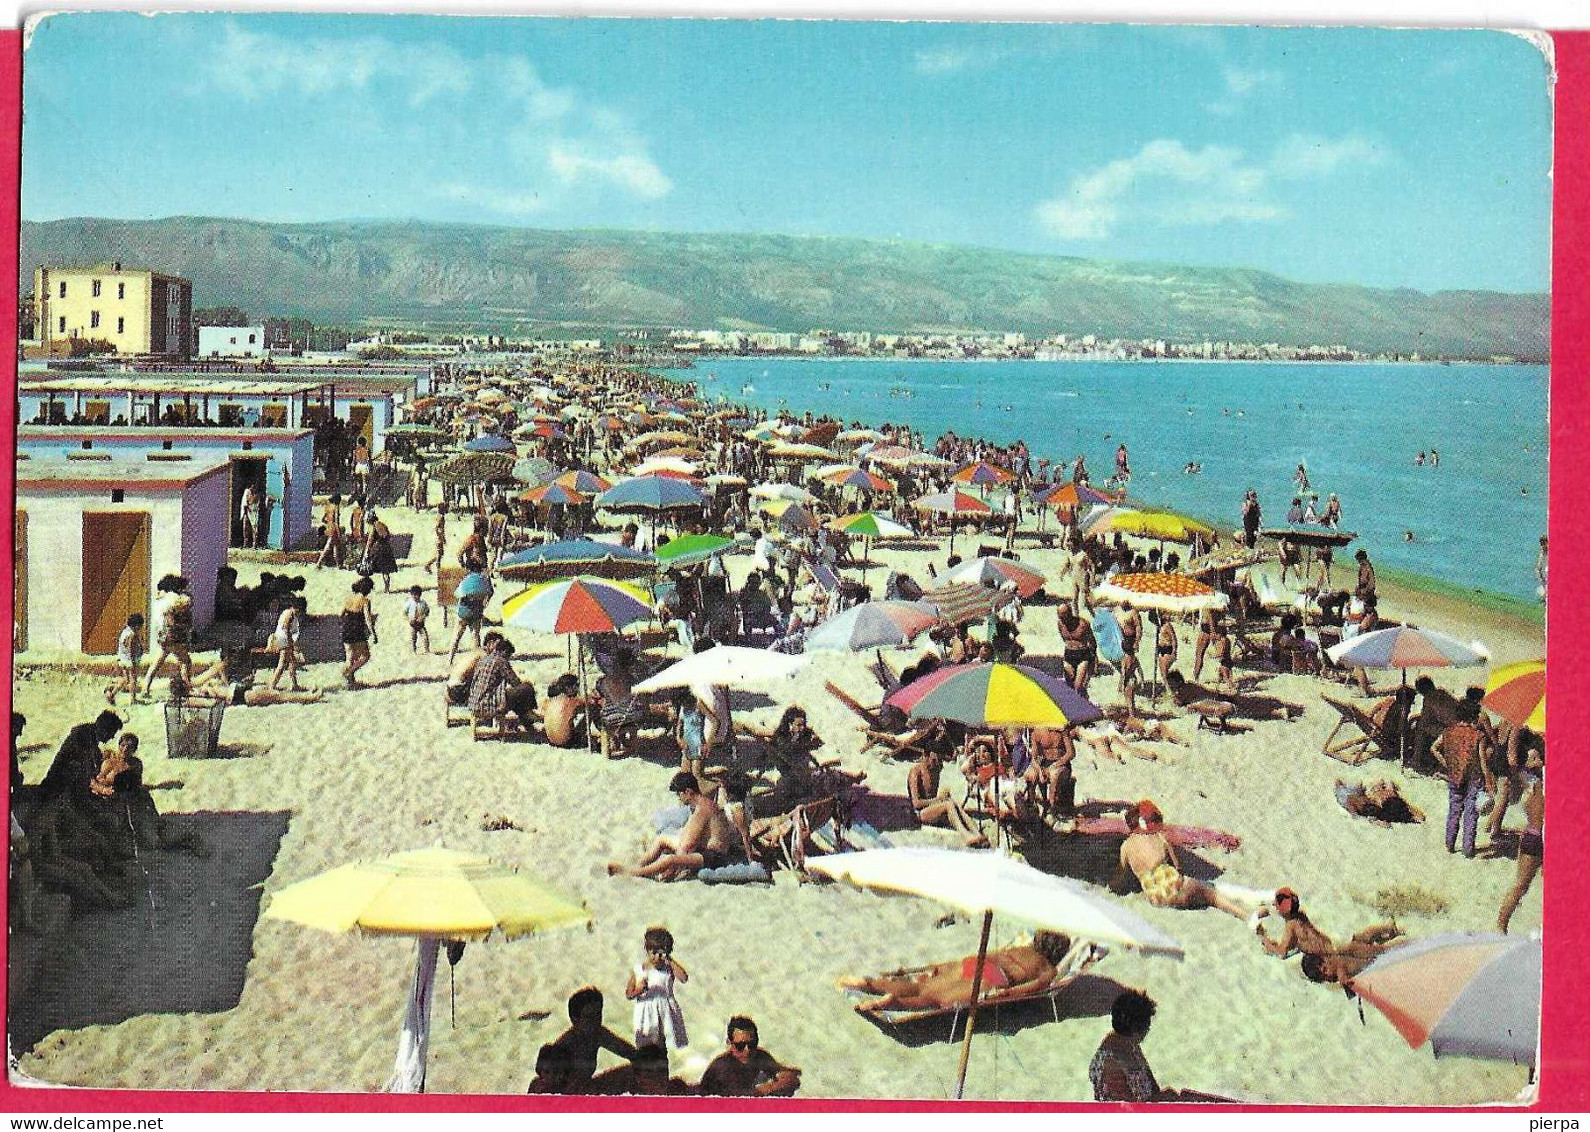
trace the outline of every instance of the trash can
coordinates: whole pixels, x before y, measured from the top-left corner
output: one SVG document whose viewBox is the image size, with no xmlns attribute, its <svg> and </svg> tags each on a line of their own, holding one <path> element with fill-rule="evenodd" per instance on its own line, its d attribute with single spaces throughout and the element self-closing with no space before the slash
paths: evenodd
<svg viewBox="0 0 1590 1132">
<path fill-rule="evenodd" d="M 170 702 L 164 705 L 168 757 L 198 759 L 215 757 L 226 705 L 219 703 L 200 706 Z"/>
</svg>

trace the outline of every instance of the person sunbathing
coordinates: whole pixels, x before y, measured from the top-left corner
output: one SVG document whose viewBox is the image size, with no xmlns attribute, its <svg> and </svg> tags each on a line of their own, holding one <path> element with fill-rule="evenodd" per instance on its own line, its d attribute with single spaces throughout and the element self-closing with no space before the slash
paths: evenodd
<svg viewBox="0 0 1590 1132">
<path fill-rule="evenodd" d="M 1373 925 L 1357 933 L 1346 943 L 1339 947 L 1312 923 L 1302 908 L 1298 894 L 1288 887 L 1276 891 L 1273 906 L 1259 908 L 1253 915 L 1254 928 L 1266 953 L 1283 959 L 1296 952 L 1304 956 L 1303 973 L 1312 981 L 1345 985 L 1404 934 L 1394 922 Z M 1271 937 L 1265 932 L 1262 922 L 1264 915 L 1273 910 L 1286 924 L 1280 938 Z"/>
<path fill-rule="evenodd" d="M 968 847 L 986 847 L 989 841 L 978 830 L 962 806 L 951 795 L 949 788 L 940 786 L 940 778 L 943 766 L 943 754 L 936 746 L 924 750 L 908 775 L 908 794 L 917 819 L 921 824 L 945 826 L 961 834 Z"/>
<path fill-rule="evenodd" d="M 1289 720 L 1301 715 L 1305 710 L 1304 705 L 1281 700 L 1275 697 L 1249 694 L 1226 694 L 1186 680 L 1179 671 L 1172 669 L 1166 677 L 1166 684 L 1176 704 L 1202 714 L 1206 709 L 1198 705 L 1206 705 L 1209 710 L 1224 704 L 1231 709 L 1220 716 L 1234 715 L 1240 718 L 1259 720 L 1279 719 Z M 1216 714 L 1212 709 L 1208 714 Z"/>
<path fill-rule="evenodd" d="M 669 881 L 691 876 L 700 870 L 720 868 L 743 860 L 743 845 L 738 832 L 716 802 L 715 792 L 704 793 L 694 775 L 681 771 L 672 778 L 669 789 L 692 811 L 683 829 L 676 835 L 659 836 L 634 867 L 611 861 L 607 866 L 608 875 L 625 875 Z"/>
<path fill-rule="evenodd" d="M 1032 807 L 1022 778 L 1017 775 L 1008 756 L 994 737 L 980 736 L 969 742 L 961 771 L 971 788 L 971 798 L 982 811 L 1000 821 L 1026 822 L 1033 819 Z"/>
<path fill-rule="evenodd" d="M 1074 729 L 1074 738 L 1088 746 L 1097 755 L 1118 763 L 1124 763 L 1126 756 L 1156 762 L 1166 755 L 1142 742 L 1133 742 L 1126 737 L 1131 733 L 1126 724 L 1135 723 L 1138 732 L 1152 731 L 1151 741 L 1161 741 L 1183 746 L 1183 742 L 1167 730 L 1157 721 L 1150 721 L 1152 728 L 1145 725 L 1142 721 L 1129 717 L 1118 723 L 1108 719 Z"/>
<path fill-rule="evenodd" d="M 1423 812 L 1411 805 L 1394 784 L 1387 780 L 1381 780 L 1367 784 L 1350 785 L 1338 779 L 1334 787 L 1338 802 L 1352 815 L 1365 818 L 1379 825 L 1423 823 L 1425 816 Z"/>
<path fill-rule="evenodd" d="M 972 1000 L 972 988 L 977 965 L 975 955 L 936 965 L 921 971 L 897 975 L 851 977 L 840 980 L 840 986 L 880 996 L 859 1004 L 858 1009 L 865 1011 L 898 1010 L 943 1010 L 969 1007 Z M 985 957 L 980 991 L 982 1000 L 996 997 L 1017 999 L 1042 990 L 1053 982 L 1061 962 L 1072 946 L 1068 937 L 1039 930 L 1031 944 L 990 952 Z"/>
<path fill-rule="evenodd" d="M 1120 849 L 1120 866 L 1137 877 L 1144 896 L 1156 907 L 1194 908 L 1213 907 L 1241 919 L 1249 919 L 1250 910 L 1242 907 L 1214 886 L 1182 874 L 1176 854 L 1163 831 L 1164 816 L 1152 801 L 1142 800 L 1137 807 L 1140 828 L 1128 834 Z"/>
</svg>

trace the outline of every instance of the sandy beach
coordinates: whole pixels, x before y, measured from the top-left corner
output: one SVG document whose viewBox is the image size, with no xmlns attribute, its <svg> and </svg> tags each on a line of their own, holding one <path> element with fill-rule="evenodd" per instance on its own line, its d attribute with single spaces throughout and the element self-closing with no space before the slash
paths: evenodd
<svg viewBox="0 0 1590 1132">
<path fill-rule="evenodd" d="M 258 897 L 341 864 L 441 842 L 516 866 L 586 903 L 593 928 L 471 946 L 451 978 L 440 972 L 427 1089 L 433 1092 L 523 1094 L 539 1047 L 563 1029 L 567 994 L 589 982 L 607 993 L 607 1024 L 626 1034 L 631 1012 L 621 993 L 648 924 L 669 926 L 692 979 L 680 994 L 692 1040 L 672 1070 L 692 1082 L 722 1046 L 725 1020 L 740 1012 L 758 1020 L 765 1049 L 804 1070 L 803 1097 L 949 1098 L 958 1053 L 943 1025 L 901 1040 L 852 1012 L 835 979 L 975 953 L 978 927 L 927 901 L 778 876 L 774 885 L 661 884 L 604 874 L 605 861 L 635 854 L 649 839 L 677 757 L 666 739 L 622 761 L 530 743 L 472 742 L 467 728 L 444 727 L 441 689 L 450 637 L 432 613 L 433 655 L 411 655 L 400 611 L 409 584 L 430 584 L 433 515 L 386 508 L 393 532 L 415 536 L 390 593 L 374 595 L 381 633 L 362 691 L 339 691 L 335 662 L 312 665 L 304 682 L 329 690 L 323 704 L 230 709 L 221 738 L 223 758 L 203 762 L 166 757 L 159 706 L 123 707 L 162 811 L 189 815 L 215 851 L 205 862 L 167 851 L 150 859 L 158 897 L 129 912 L 82 916 L 74 927 L 74 970 L 106 966 L 100 949 L 115 947 L 118 975 L 60 981 L 39 990 L 34 1047 L 20 1051 L 19 1072 L 44 1083 L 134 1089 L 375 1091 L 390 1070 L 413 960 L 412 943 L 334 936 L 256 917 Z M 1411 1051 L 1385 1020 L 1264 953 L 1243 923 L 1215 911 L 1157 909 L 1136 895 L 1126 905 L 1184 943 L 1185 963 L 1115 951 L 1061 997 L 1058 1022 L 1042 1004 L 984 1013 L 972 1051 L 968 1098 L 1090 1100 L 1086 1068 L 1120 987 L 1146 988 L 1160 1008 L 1145 1048 L 1161 1082 L 1259 1102 L 1465 1104 L 1512 1101 L 1526 1085 L 1525 1068 Z M 1276 676 L 1262 691 L 1307 705 L 1302 717 L 1227 736 L 1197 730 L 1184 714 L 1168 724 L 1188 745 L 1155 744 L 1162 761 L 1077 759 L 1078 801 L 1155 799 L 1171 822 L 1220 828 L 1241 836 L 1240 850 L 1198 854 L 1227 880 L 1261 890 L 1287 884 L 1302 894 L 1313 921 L 1338 939 L 1384 917 L 1373 907 L 1377 890 L 1412 884 L 1446 901 L 1443 913 L 1398 918 L 1410 936 L 1491 928 L 1516 866 L 1510 857 L 1469 860 L 1443 851 L 1444 783 L 1378 761 L 1354 770 L 1320 753 L 1337 716 L 1320 697 L 1352 695 L 1307 676 Z M 830 679 L 869 705 L 879 698 L 863 657 L 823 653 L 774 702 L 737 696 L 737 716 L 768 727 L 787 703 L 802 703 L 832 753 L 884 795 L 903 796 L 908 765 L 861 754 L 857 720 L 822 687 Z M 66 729 L 101 710 L 103 678 L 30 662 L 18 660 L 15 708 L 28 716 L 22 766 L 37 782 Z M 1383 584 L 1381 615 L 1485 641 L 1497 664 L 1544 655 L 1544 629 L 1535 621 Z M 1351 817 L 1333 799 L 1333 781 L 1390 777 L 1431 820 L 1385 829 Z M 566 668 L 564 640 L 518 632 L 519 671 L 541 689 Z M 1100 883 L 1097 847 L 1082 853 L 1058 836 L 1033 852 L 1044 867 Z M 311 614 L 333 614 L 355 575 L 304 565 Z M 1028 604 L 1021 634 L 1030 656 L 1059 653 L 1052 605 Z M 921 576 L 944 552 L 880 547 L 873 561 Z M 1061 590 L 1062 556 L 1021 535 L 1016 551 Z M 1539 929 L 1542 885 L 1537 882 L 1512 922 L 1515 934 Z M 894 844 L 954 847 L 947 830 L 889 831 Z M 1436 683 L 1457 691 L 1485 675 L 1481 669 L 1434 671 Z M 243 585 L 280 565 L 234 553 Z M 1095 680 L 1089 694 L 1102 705 L 1118 702 L 1114 676 Z M 995 922 L 995 944 L 1017 936 L 1021 925 Z M 744 554 L 728 561 L 737 585 L 751 564 Z M 903 649 L 887 657 L 897 671 L 920 653 Z M 1181 626 L 1183 665 L 1191 659 L 1191 625 Z M 485 830 L 488 818 L 507 818 L 519 829 Z"/>
</svg>

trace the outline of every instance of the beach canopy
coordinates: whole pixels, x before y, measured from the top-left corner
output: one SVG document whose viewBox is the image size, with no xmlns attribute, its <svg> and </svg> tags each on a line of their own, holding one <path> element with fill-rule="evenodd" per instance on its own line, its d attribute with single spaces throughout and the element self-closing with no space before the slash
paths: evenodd
<svg viewBox="0 0 1590 1132">
<path fill-rule="evenodd" d="M 1063 681 L 1023 664 L 978 663 L 944 666 L 893 693 L 886 702 L 905 711 L 910 719 L 944 719 L 975 726 L 1059 727 L 1089 723 L 1102 718 L 1102 711 Z"/>
<path fill-rule="evenodd" d="M 542 582 L 503 602 L 503 626 L 541 632 L 586 634 L 597 633 L 615 633 L 630 624 L 652 618 L 652 608 L 645 592 L 619 582 L 587 576 Z"/>
<path fill-rule="evenodd" d="M 1535 1065 L 1539 1038 L 1543 946 L 1539 939 L 1488 933 L 1452 933 L 1409 942 L 1384 951 L 1352 981 L 1352 991 L 1384 1014 L 1412 1049 L 1428 1042 L 1435 1056 L 1460 1056 Z"/>
<path fill-rule="evenodd" d="M 996 850 L 964 851 L 912 847 L 873 850 L 809 858 L 808 870 L 864 888 L 924 897 L 982 919 L 981 937 L 973 971 L 968 1022 L 962 1045 L 955 1096 L 959 1099 L 963 1093 L 994 914 L 1005 915 L 1039 929 L 1058 932 L 1071 938 L 1137 950 L 1145 954 L 1181 959 L 1185 955 L 1179 942 L 1111 898 L 1106 892 L 1079 881 L 1052 876 Z"/>
<path fill-rule="evenodd" d="M 404 1022 L 393 1070 L 383 1089 L 388 1092 L 424 1092 L 431 1011 L 439 949 L 442 942 L 475 942 L 496 934 L 511 939 L 534 933 L 591 924 L 591 916 L 571 899 L 486 858 L 438 846 L 398 853 L 376 862 L 349 864 L 284 888 L 274 895 L 264 916 L 328 931 L 417 938 L 417 961 L 406 1004 Z"/>
<path fill-rule="evenodd" d="M 1167 511 L 1110 506 L 1096 512 L 1087 519 L 1082 528 L 1084 535 L 1099 535 L 1116 532 L 1152 540 L 1190 543 L 1198 539 L 1207 539 L 1215 533 L 1212 527 L 1197 520 Z"/>
<path fill-rule="evenodd" d="M 746 548 L 734 539 L 714 534 L 691 534 L 675 538 L 657 548 L 654 555 L 659 567 L 666 570 L 693 565 L 708 561 L 714 556 Z"/>
<path fill-rule="evenodd" d="M 979 460 L 962 467 L 951 476 L 952 481 L 964 484 L 980 486 L 996 485 L 1013 481 L 1017 478 L 1014 473 L 1002 467 Z"/>
<path fill-rule="evenodd" d="M 517 551 L 501 557 L 497 571 L 504 576 L 523 581 L 541 581 L 584 574 L 613 579 L 637 578 L 652 573 L 656 566 L 652 555 L 624 546 L 587 539 L 557 541 Z"/>
<path fill-rule="evenodd" d="M 871 539 L 906 538 L 914 536 L 914 530 L 886 514 L 868 511 L 839 517 L 830 521 L 827 525 L 830 530 L 861 536 Z"/>
<path fill-rule="evenodd" d="M 804 644 L 807 651 L 828 651 L 857 652 L 872 648 L 904 646 L 939 620 L 936 608 L 923 603 L 899 601 L 873 601 L 856 605 L 830 618 L 811 631 Z"/>
<path fill-rule="evenodd" d="M 1008 603 L 1013 595 L 1006 591 L 992 589 L 978 584 L 960 583 L 924 591 L 920 600 L 933 606 L 938 612 L 941 619 L 953 625 L 957 625 L 986 618 L 995 610 Z"/>
<path fill-rule="evenodd" d="M 1007 582 L 1014 584 L 1019 595 L 1023 598 L 1028 598 L 1044 587 L 1046 581 L 1043 575 L 1015 561 L 995 556 L 980 556 L 958 566 L 943 576 L 946 582 L 961 584 L 974 584 L 996 589 L 1002 588 Z"/>
<path fill-rule="evenodd" d="M 1194 578 L 1180 573 L 1148 572 L 1117 575 L 1095 588 L 1093 597 L 1139 608 L 1175 613 L 1194 612 L 1226 608 L 1229 604 L 1229 596 Z"/>
<path fill-rule="evenodd" d="M 1546 729 L 1545 701 L 1546 695 L 1545 660 L 1531 660 L 1504 665 L 1493 671 L 1487 682 L 1483 706 L 1514 725 L 1524 727 L 1543 735 Z"/>
<path fill-rule="evenodd" d="M 516 452 L 516 447 L 509 438 L 493 433 L 486 433 L 469 441 L 463 446 L 467 452 L 512 454 Z"/>
<path fill-rule="evenodd" d="M 553 481 L 564 487 L 586 494 L 593 494 L 605 491 L 612 486 L 610 481 L 595 473 L 584 469 L 575 469 L 559 473 Z"/>
<path fill-rule="evenodd" d="M 913 503 L 914 507 L 920 510 L 954 515 L 967 514 L 990 514 L 992 509 L 987 503 L 957 490 L 953 490 L 922 496 Z"/>
<path fill-rule="evenodd" d="M 721 686 L 735 688 L 773 690 L 786 686 L 792 677 L 807 664 L 809 657 L 775 653 L 768 650 L 726 645 L 718 645 L 705 651 L 687 656 L 656 675 L 635 685 L 633 691 L 639 694 L 647 694 L 672 688 Z"/>
<path fill-rule="evenodd" d="M 614 510 L 661 511 L 702 507 L 705 503 L 705 496 L 687 481 L 656 475 L 647 475 L 620 481 L 597 498 L 597 506 Z"/>
<path fill-rule="evenodd" d="M 1466 644 L 1444 633 L 1404 625 L 1377 630 L 1349 638 L 1327 649 L 1327 656 L 1336 664 L 1356 667 L 1385 668 L 1472 667 L 1486 663 L 1488 655 L 1478 643 Z"/>
</svg>

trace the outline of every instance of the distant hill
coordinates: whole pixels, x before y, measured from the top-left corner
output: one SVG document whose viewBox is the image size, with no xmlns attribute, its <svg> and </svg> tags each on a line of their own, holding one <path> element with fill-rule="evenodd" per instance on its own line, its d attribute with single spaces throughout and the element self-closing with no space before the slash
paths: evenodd
<svg viewBox="0 0 1590 1132">
<path fill-rule="evenodd" d="M 22 225 L 20 279 L 25 294 L 37 264 L 72 265 L 116 259 L 193 279 L 195 306 L 236 305 L 256 316 L 301 314 L 323 322 L 502 329 L 556 326 L 870 330 L 887 332 L 1020 331 L 1032 335 L 1093 333 L 1108 337 L 1341 345 L 1366 350 L 1545 358 L 1548 348 L 1549 296 L 1472 291 L 1435 293 L 1299 283 L 1257 270 L 1120 262 L 867 239 L 583 230 L 565 231 L 421 223 L 270 224 L 242 220 L 178 217 L 151 222 L 80 218 Z"/>
</svg>

